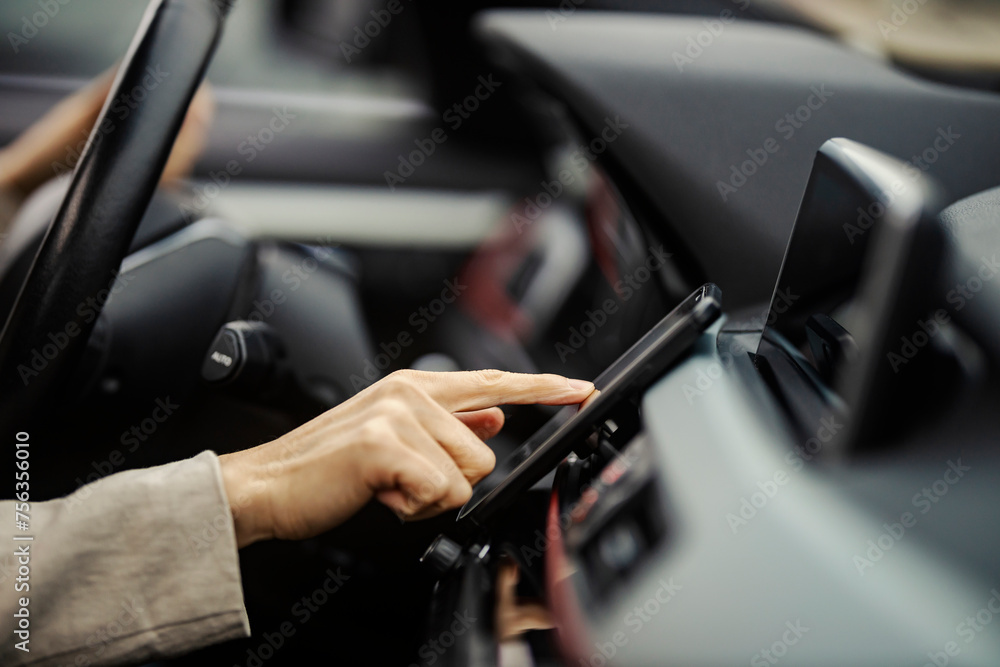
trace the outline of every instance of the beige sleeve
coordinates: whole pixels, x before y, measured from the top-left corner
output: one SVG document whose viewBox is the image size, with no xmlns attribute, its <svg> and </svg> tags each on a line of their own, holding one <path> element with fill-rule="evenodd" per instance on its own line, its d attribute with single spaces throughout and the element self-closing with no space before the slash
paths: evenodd
<svg viewBox="0 0 1000 667">
<path fill-rule="evenodd" d="M 244 606 L 234 529 L 216 455 L 206 451 L 194 458 L 153 468 L 119 473 L 82 487 L 66 498 L 30 504 L 30 528 L 26 533 L 15 529 L 14 501 L 0 501 L 0 639 L 0 665 L 105 665 L 143 662 L 184 653 L 209 644 L 249 635 L 249 623 Z M 21 598 L 28 598 L 28 653 L 16 647 L 24 635 L 17 636 Z M 24 557 L 13 553 L 28 547 L 27 575 L 21 567 Z M 33 540 L 14 541 L 14 537 L 33 536 Z M 27 583 L 31 590 L 15 590 Z"/>
</svg>

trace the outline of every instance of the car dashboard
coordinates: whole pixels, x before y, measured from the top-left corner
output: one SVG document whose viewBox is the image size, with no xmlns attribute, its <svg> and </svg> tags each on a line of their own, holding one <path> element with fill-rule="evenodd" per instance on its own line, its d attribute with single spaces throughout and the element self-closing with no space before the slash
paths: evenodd
<svg viewBox="0 0 1000 667">
<path fill-rule="evenodd" d="M 836 378 L 816 372 L 800 344 L 765 335 L 768 298 L 817 153 L 831 137 L 845 136 L 906 161 L 949 131 L 979 139 L 938 145 L 934 163 L 917 166 L 944 203 L 996 185 L 996 97 L 923 82 L 792 27 L 732 25 L 687 72 L 664 64 L 700 24 L 694 20 L 587 13 L 550 32 L 540 12 L 492 12 L 480 18 L 480 31 L 498 65 L 523 77 L 527 88 L 572 107 L 569 121 L 585 137 L 616 117 L 635 128 L 601 158 L 613 195 L 639 219 L 644 238 L 666 239 L 678 275 L 708 275 L 723 288 L 726 318 L 703 334 L 687 356 L 640 396 L 622 402 L 615 417 L 594 435 L 603 447 L 576 450 L 497 523 L 439 566 L 429 637 L 437 636 L 458 605 L 473 605 L 489 618 L 495 614 L 491 579 L 501 561 L 515 560 L 524 574 L 519 593 L 544 599 L 557 629 L 543 640 L 527 635 L 535 664 L 638 665 L 800 664 L 804 665 L 995 664 L 1000 655 L 997 549 L 1000 541 L 989 509 L 1000 500 L 995 411 L 998 386 L 989 335 L 946 326 L 945 346 L 956 352 L 958 377 L 931 371 L 932 380 L 856 397 Z M 774 134 L 775 120 L 825 84 L 831 93 L 810 123 L 804 123 L 735 186 L 729 180 L 750 154 L 732 137 Z M 451 664 L 505 664 L 489 623 L 442 658 Z M 966 275 L 943 260 L 943 282 L 897 286 L 898 295 L 945 292 L 949 279 Z M 853 396 L 855 413 L 873 415 L 883 428 L 860 434 L 845 415 L 843 395 Z M 899 391 L 925 394 L 902 409 L 881 397 Z M 666 278 L 661 286 L 669 304 L 686 286 Z M 722 104 L 743 89 L 741 113 Z M 798 380 L 776 371 L 779 352 Z"/>
</svg>

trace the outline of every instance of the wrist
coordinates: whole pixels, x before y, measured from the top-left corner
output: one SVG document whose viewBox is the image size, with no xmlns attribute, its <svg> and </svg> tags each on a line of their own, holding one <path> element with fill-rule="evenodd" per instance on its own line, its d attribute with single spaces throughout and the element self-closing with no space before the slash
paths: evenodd
<svg viewBox="0 0 1000 667">
<path fill-rule="evenodd" d="M 267 498 L 268 484 L 253 473 L 252 463 L 247 456 L 248 452 L 236 452 L 220 456 L 219 460 L 223 483 L 231 512 L 238 548 L 242 548 L 255 542 L 272 538 L 274 533 L 268 527 L 269 505 Z"/>
</svg>

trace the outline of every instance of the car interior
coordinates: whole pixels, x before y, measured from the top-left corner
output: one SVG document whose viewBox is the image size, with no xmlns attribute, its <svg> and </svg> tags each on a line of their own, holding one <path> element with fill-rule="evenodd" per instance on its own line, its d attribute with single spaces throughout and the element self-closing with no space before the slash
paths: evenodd
<svg viewBox="0 0 1000 667">
<path fill-rule="evenodd" d="M 317 539 L 254 544 L 239 555 L 252 634 L 163 664 L 556 665 L 995 665 L 1000 663 L 1000 622 L 990 607 L 1000 585 L 1000 438 L 1000 6 L 984 1 L 780 0 L 588 0 L 416 3 L 409 0 L 101 0 L 64 4 L 39 27 L 37 0 L 0 5 L 0 24 L 13 48 L 0 49 L 0 145 L 7 145 L 54 105 L 111 67 L 119 67 L 115 91 L 145 86 L 149 95 L 98 141 L 83 135 L 51 179 L 25 200 L 0 239 L 0 425 L 31 419 L 39 497 L 56 498 L 111 473 L 179 460 L 208 449 L 226 454 L 274 439 L 399 369 L 545 372 L 596 380 L 602 400 L 584 409 L 505 405 L 506 426 L 490 443 L 500 463 L 463 510 L 404 525 L 378 502 Z M 156 185 L 189 103 L 204 78 L 211 87 L 215 115 L 193 174 L 178 185 Z M 544 606 L 552 627 L 506 633 L 502 571 L 516 567 L 515 598 Z M 46 381 L 23 382 L 18 369 L 72 317 L 84 317 L 83 337 L 70 334 Z M 333 572 L 348 576 L 321 605 L 309 597 Z M 76 305 L 104 290 L 86 316 Z M 290 626 L 278 648 L 264 636 Z"/>
</svg>

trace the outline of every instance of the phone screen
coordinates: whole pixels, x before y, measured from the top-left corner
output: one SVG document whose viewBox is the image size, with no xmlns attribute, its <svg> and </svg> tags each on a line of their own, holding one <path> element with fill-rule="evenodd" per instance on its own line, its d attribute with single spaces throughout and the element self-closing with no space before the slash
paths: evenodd
<svg viewBox="0 0 1000 667">
<path fill-rule="evenodd" d="M 567 406 L 557 413 L 474 488 L 473 495 L 459 513 L 459 521 L 468 517 L 478 524 L 506 503 L 508 499 L 530 487 L 543 477 L 579 443 L 601 424 L 615 404 L 624 397 L 643 389 L 658 378 L 721 314 L 721 292 L 716 285 L 709 283 L 699 288 L 672 311 L 594 380 L 597 391 L 580 406 Z"/>
</svg>

